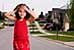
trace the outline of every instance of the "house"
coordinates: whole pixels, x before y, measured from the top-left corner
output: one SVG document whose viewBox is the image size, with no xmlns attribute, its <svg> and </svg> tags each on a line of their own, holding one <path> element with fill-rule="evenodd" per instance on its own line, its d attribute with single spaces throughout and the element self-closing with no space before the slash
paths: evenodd
<svg viewBox="0 0 74 50">
<path fill-rule="evenodd" d="M 64 28 L 64 31 L 67 31 L 69 28 L 69 19 L 67 13 L 67 9 L 54 8 L 52 10 L 52 19 L 54 23 L 58 24 L 60 29 Z M 68 24 L 67 25 L 67 26 L 64 25 Z"/>
</svg>

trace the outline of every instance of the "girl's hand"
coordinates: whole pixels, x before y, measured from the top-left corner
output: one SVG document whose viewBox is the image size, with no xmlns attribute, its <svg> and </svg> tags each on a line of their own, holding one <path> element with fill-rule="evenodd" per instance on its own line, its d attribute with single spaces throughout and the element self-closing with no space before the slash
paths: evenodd
<svg viewBox="0 0 74 50">
<path fill-rule="evenodd" d="M 29 9 L 25 6 L 24 7 L 24 8 L 27 12 Z"/>
<path fill-rule="evenodd" d="M 27 19 L 31 22 L 35 20 L 35 16 L 36 17 L 38 16 L 35 14 L 36 13 L 30 10 L 25 6 L 24 7 L 25 11 L 26 11 L 31 15 L 29 19 Z"/>
</svg>

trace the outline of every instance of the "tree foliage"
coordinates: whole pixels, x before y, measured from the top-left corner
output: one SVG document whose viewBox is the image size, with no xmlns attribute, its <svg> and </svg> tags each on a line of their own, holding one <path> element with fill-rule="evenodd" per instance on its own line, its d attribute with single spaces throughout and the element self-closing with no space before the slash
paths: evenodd
<svg viewBox="0 0 74 50">
<path fill-rule="evenodd" d="M 74 0 L 70 0 L 70 7 L 69 12 L 69 16 L 71 27 L 72 28 L 74 29 Z"/>
</svg>

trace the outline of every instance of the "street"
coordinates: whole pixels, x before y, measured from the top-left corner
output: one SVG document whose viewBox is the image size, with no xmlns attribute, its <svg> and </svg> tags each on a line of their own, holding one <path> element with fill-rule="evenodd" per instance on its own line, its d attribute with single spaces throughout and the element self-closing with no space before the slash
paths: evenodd
<svg viewBox="0 0 74 50">
<path fill-rule="evenodd" d="M 56 43 L 49 40 L 49 41 L 39 37 L 35 37 L 30 35 L 31 46 L 31 50 L 74 50 L 74 49 L 73 49 L 69 47 L 64 46 L 66 45 L 61 45 Z M 13 41 L 13 27 L 10 27 L 0 30 L 0 50 L 13 50 L 12 39 Z"/>
</svg>

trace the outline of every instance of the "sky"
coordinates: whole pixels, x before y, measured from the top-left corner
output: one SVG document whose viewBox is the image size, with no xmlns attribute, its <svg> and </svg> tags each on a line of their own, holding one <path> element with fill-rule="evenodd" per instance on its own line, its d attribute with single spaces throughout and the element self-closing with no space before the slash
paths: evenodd
<svg viewBox="0 0 74 50">
<path fill-rule="evenodd" d="M 23 3 L 27 4 L 30 8 L 31 9 L 33 9 L 34 8 L 36 13 L 39 15 L 42 10 L 45 14 L 46 13 L 50 10 L 51 12 L 52 8 L 59 8 L 64 5 L 66 5 L 67 2 L 69 2 L 69 0 L 0 0 L 0 11 L 7 12 L 8 11 L 12 11 L 16 6 L 17 5 L 21 3 Z"/>
</svg>

